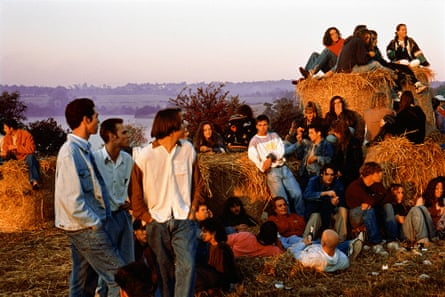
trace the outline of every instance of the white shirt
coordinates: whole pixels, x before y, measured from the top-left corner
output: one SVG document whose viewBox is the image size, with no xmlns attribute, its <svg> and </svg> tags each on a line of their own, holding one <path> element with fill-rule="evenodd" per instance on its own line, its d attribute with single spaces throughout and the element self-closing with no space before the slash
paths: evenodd
<svg viewBox="0 0 445 297">
<path fill-rule="evenodd" d="M 271 132 L 264 136 L 255 135 L 250 141 L 248 149 L 248 156 L 250 160 L 254 162 L 257 167 L 262 171 L 263 164 L 269 154 L 273 154 L 276 158 L 276 162 L 272 163 L 271 167 L 278 167 L 283 165 L 285 161 L 283 157 L 284 153 L 284 145 L 279 135 L 274 132 Z"/>
<path fill-rule="evenodd" d="M 104 147 L 94 152 L 95 161 L 98 169 L 104 179 L 110 200 L 111 211 L 117 211 L 120 206 L 124 205 L 128 195 L 128 187 L 133 165 L 133 158 L 127 153 L 121 150 L 115 164 L 112 160 L 104 145 Z"/>
<path fill-rule="evenodd" d="M 150 214 L 155 221 L 162 223 L 172 218 L 182 220 L 187 219 L 191 208 L 192 194 L 192 182 L 193 164 L 196 157 L 196 153 L 191 143 L 185 140 L 179 140 L 179 144 L 176 145 L 170 153 L 161 145 L 153 147 L 153 144 L 144 147 L 136 157 L 135 162 L 142 172 L 142 184 L 144 199 L 148 207 Z"/>
</svg>

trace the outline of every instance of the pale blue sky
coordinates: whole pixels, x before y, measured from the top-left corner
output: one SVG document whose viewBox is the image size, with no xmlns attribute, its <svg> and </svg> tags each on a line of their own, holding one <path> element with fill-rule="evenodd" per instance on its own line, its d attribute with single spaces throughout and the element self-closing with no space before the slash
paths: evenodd
<svg viewBox="0 0 445 297">
<path fill-rule="evenodd" d="M 346 0 L 337 1 L 319 0 L 306 1 L 292 0 L 188 0 L 111 1 L 107 0 L 74 1 L 64 0 L 0 0 L 0 84 L 21 84 L 25 85 L 66 86 L 82 83 L 117 86 L 129 83 L 237 81 L 247 81 L 292 79 L 299 77 L 296 66 L 303 66 L 313 50 L 320 51 L 323 47 L 321 41 L 324 31 L 331 26 L 337 26 L 344 37 L 349 36 L 356 24 L 365 24 L 379 33 L 379 48 L 384 51 L 388 43 L 394 36 L 395 26 L 399 23 L 407 23 L 408 35 L 415 39 L 430 62 L 438 80 L 445 81 L 445 2 L 441 0 L 386 0 L 364 1 Z"/>
</svg>

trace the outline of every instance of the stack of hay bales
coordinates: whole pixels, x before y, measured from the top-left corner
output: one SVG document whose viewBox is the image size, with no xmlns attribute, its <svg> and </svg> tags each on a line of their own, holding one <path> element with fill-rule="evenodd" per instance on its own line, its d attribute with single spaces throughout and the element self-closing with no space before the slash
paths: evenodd
<svg viewBox="0 0 445 297">
<path fill-rule="evenodd" d="M 393 95 L 392 90 L 395 85 L 392 75 L 388 71 L 380 70 L 363 73 L 336 73 L 332 77 L 320 79 L 314 78 L 301 81 L 296 85 L 296 94 L 304 105 L 309 101 L 313 101 L 318 105 L 320 113 L 324 117 L 329 110 L 329 102 L 333 96 L 338 95 L 345 99 L 348 108 L 356 112 L 359 117 L 359 123 L 363 123 L 363 112 L 371 107 L 373 94 L 377 92 L 382 92 L 388 94 L 387 106 L 391 109 L 393 104 L 392 99 Z M 412 91 L 418 104 L 427 116 L 427 135 L 435 129 L 435 120 L 428 89 L 421 94 L 417 94 L 413 85 L 405 85 L 402 89 Z M 432 76 L 431 70 L 427 68 L 419 68 L 414 71 L 417 78 L 423 83 L 428 86 Z M 359 134 L 364 126 L 359 126 Z"/>
<path fill-rule="evenodd" d="M 265 174 L 260 172 L 256 166 L 248 158 L 247 153 L 216 154 L 199 154 L 198 157 L 200 172 L 203 181 L 207 199 L 206 201 L 216 217 L 221 215 L 225 202 L 229 197 L 234 196 L 239 197 L 242 201 L 247 213 L 260 222 L 263 211 L 271 197 L 271 195 L 267 187 Z"/>
<path fill-rule="evenodd" d="M 2 202 L 2 206 L 0 209 L 0 232 L 11 232 L 29 230 L 36 230 L 54 219 L 54 182 L 56 157 L 39 160 L 41 177 L 42 180 L 40 190 L 33 190 L 29 182 L 28 168 L 25 162 L 12 160 L 3 163 L 0 167 L 0 198 Z"/>
</svg>

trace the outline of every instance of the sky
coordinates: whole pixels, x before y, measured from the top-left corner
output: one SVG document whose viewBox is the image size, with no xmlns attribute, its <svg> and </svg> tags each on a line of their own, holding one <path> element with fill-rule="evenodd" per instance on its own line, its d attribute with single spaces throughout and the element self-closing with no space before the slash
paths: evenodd
<svg viewBox="0 0 445 297">
<path fill-rule="evenodd" d="M 14 85 L 69 86 L 85 83 L 98 86 L 122 86 L 128 83 L 199 82 L 223 81 L 242 82 L 299 78 L 298 67 L 304 66 L 312 51 L 320 52 L 323 48 L 322 37 L 327 27 L 336 26 L 345 38 L 351 34 L 356 25 L 365 24 L 379 33 L 379 48 L 384 52 L 389 41 L 394 37 L 396 24 L 403 23 L 407 25 L 409 36 L 415 39 L 429 61 L 435 74 L 435 80 L 445 81 L 445 0 L 379 0 L 369 1 L 341 0 L 337 1 L 321 0 L 302 1 L 293 0 L 114 0 L 0 0 L 0 84 Z"/>
</svg>

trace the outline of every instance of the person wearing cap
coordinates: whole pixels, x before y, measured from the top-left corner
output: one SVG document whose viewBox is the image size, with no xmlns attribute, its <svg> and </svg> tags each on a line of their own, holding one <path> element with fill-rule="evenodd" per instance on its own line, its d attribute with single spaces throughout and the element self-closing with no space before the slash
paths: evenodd
<svg viewBox="0 0 445 297">
<path fill-rule="evenodd" d="M 436 126 L 437 128 L 440 132 L 445 134 L 445 110 L 442 105 L 443 104 L 445 100 L 444 96 L 440 95 L 436 95 L 436 96 L 432 98 L 432 105 L 435 115 L 436 122 Z"/>
<path fill-rule="evenodd" d="M 266 256 L 271 256 L 278 255 L 284 252 L 280 243 L 277 236 L 278 229 L 274 222 L 268 221 L 261 225 L 259 233 L 255 236 L 252 232 L 241 232 L 230 234 L 229 233 L 227 243 L 232 249 L 235 257 L 248 256 L 253 257 L 257 256 L 261 257 Z"/>
</svg>

